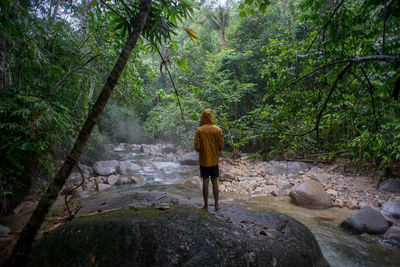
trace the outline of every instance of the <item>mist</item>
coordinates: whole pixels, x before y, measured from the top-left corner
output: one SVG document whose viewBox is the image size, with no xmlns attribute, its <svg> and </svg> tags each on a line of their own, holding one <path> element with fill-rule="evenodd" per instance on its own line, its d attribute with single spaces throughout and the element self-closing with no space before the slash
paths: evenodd
<svg viewBox="0 0 400 267">
<path fill-rule="evenodd" d="M 99 131 L 103 140 L 103 143 L 135 143 L 139 144 L 144 143 L 151 143 L 152 139 L 146 135 L 146 133 L 140 125 L 136 115 L 133 111 L 125 107 L 112 104 L 107 108 L 105 112 L 100 119 L 98 126 Z"/>
</svg>

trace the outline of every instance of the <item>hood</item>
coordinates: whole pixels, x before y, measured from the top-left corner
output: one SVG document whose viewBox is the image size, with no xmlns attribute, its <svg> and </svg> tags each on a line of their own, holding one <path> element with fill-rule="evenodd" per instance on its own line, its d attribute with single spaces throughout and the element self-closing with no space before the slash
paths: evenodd
<svg viewBox="0 0 400 267">
<path fill-rule="evenodd" d="M 207 109 L 203 111 L 201 117 L 201 122 L 200 124 L 201 126 L 205 124 L 212 124 L 214 123 L 212 114 L 211 110 Z"/>
</svg>

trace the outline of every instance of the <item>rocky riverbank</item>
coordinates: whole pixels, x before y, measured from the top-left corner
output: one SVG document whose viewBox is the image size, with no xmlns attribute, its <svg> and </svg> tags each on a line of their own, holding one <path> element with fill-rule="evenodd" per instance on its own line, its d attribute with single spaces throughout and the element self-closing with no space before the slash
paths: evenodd
<svg viewBox="0 0 400 267">
<path fill-rule="evenodd" d="M 379 181 L 375 178 L 361 175 L 346 174 L 338 172 L 339 166 L 335 165 L 312 165 L 301 162 L 280 162 L 276 161 L 264 162 L 260 161 L 256 162 L 245 160 L 234 161 L 227 159 L 222 159 L 220 165 L 221 174 L 220 177 L 220 191 L 231 193 L 235 193 L 243 197 L 265 196 L 270 194 L 278 197 L 288 195 L 292 189 L 308 180 L 314 180 L 321 184 L 323 188 L 330 197 L 332 201 L 332 205 L 338 207 L 346 207 L 350 209 L 358 209 L 368 207 L 366 206 L 379 207 L 389 201 L 400 201 L 400 193 L 380 190 L 378 185 Z"/>
</svg>

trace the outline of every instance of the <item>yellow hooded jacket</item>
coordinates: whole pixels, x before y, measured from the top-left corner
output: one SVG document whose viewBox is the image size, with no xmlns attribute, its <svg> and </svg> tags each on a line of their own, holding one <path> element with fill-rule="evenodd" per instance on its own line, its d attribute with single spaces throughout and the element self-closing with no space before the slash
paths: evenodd
<svg viewBox="0 0 400 267">
<path fill-rule="evenodd" d="M 213 166 L 218 165 L 219 159 L 219 153 L 224 147 L 224 142 L 222 132 L 220 128 L 214 125 L 214 123 L 211 110 L 204 110 L 202 113 L 200 127 L 196 131 L 194 142 L 194 147 L 199 153 L 199 164 L 204 167 L 209 167 Z"/>
</svg>

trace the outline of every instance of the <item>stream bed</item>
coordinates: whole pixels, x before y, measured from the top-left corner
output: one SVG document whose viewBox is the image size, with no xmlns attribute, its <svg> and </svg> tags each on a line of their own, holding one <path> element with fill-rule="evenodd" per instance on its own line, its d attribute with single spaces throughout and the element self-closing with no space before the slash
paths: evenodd
<svg viewBox="0 0 400 267">
<path fill-rule="evenodd" d="M 346 232 L 339 226 L 340 222 L 355 212 L 344 208 L 338 208 L 336 207 L 324 210 L 317 210 L 302 208 L 292 204 L 289 197 L 282 197 L 264 196 L 248 198 L 244 198 L 231 193 L 220 193 L 220 201 L 223 209 L 223 204 L 233 204 L 242 205 L 251 209 L 278 212 L 291 216 L 306 225 L 313 233 L 318 241 L 323 254 L 331 266 L 400 266 L 400 248 L 394 248 L 386 244 L 380 242 L 378 238 L 350 234 Z M 143 153 L 139 151 L 114 151 L 120 160 L 128 160 L 141 166 L 141 169 L 132 174 L 143 179 L 143 185 L 126 185 L 118 186 L 119 189 L 138 190 L 154 190 L 172 193 L 195 199 L 202 199 L 200 184 L 200 178 L 192 178 L 199 175 L 198 166 L 182 165 L 170 158 L 160 157 L 154 156 L 149 153 Z M 210 203 L 213 203 L 212 196 L 212 192 L 210 189 Z"/>
</svg>

